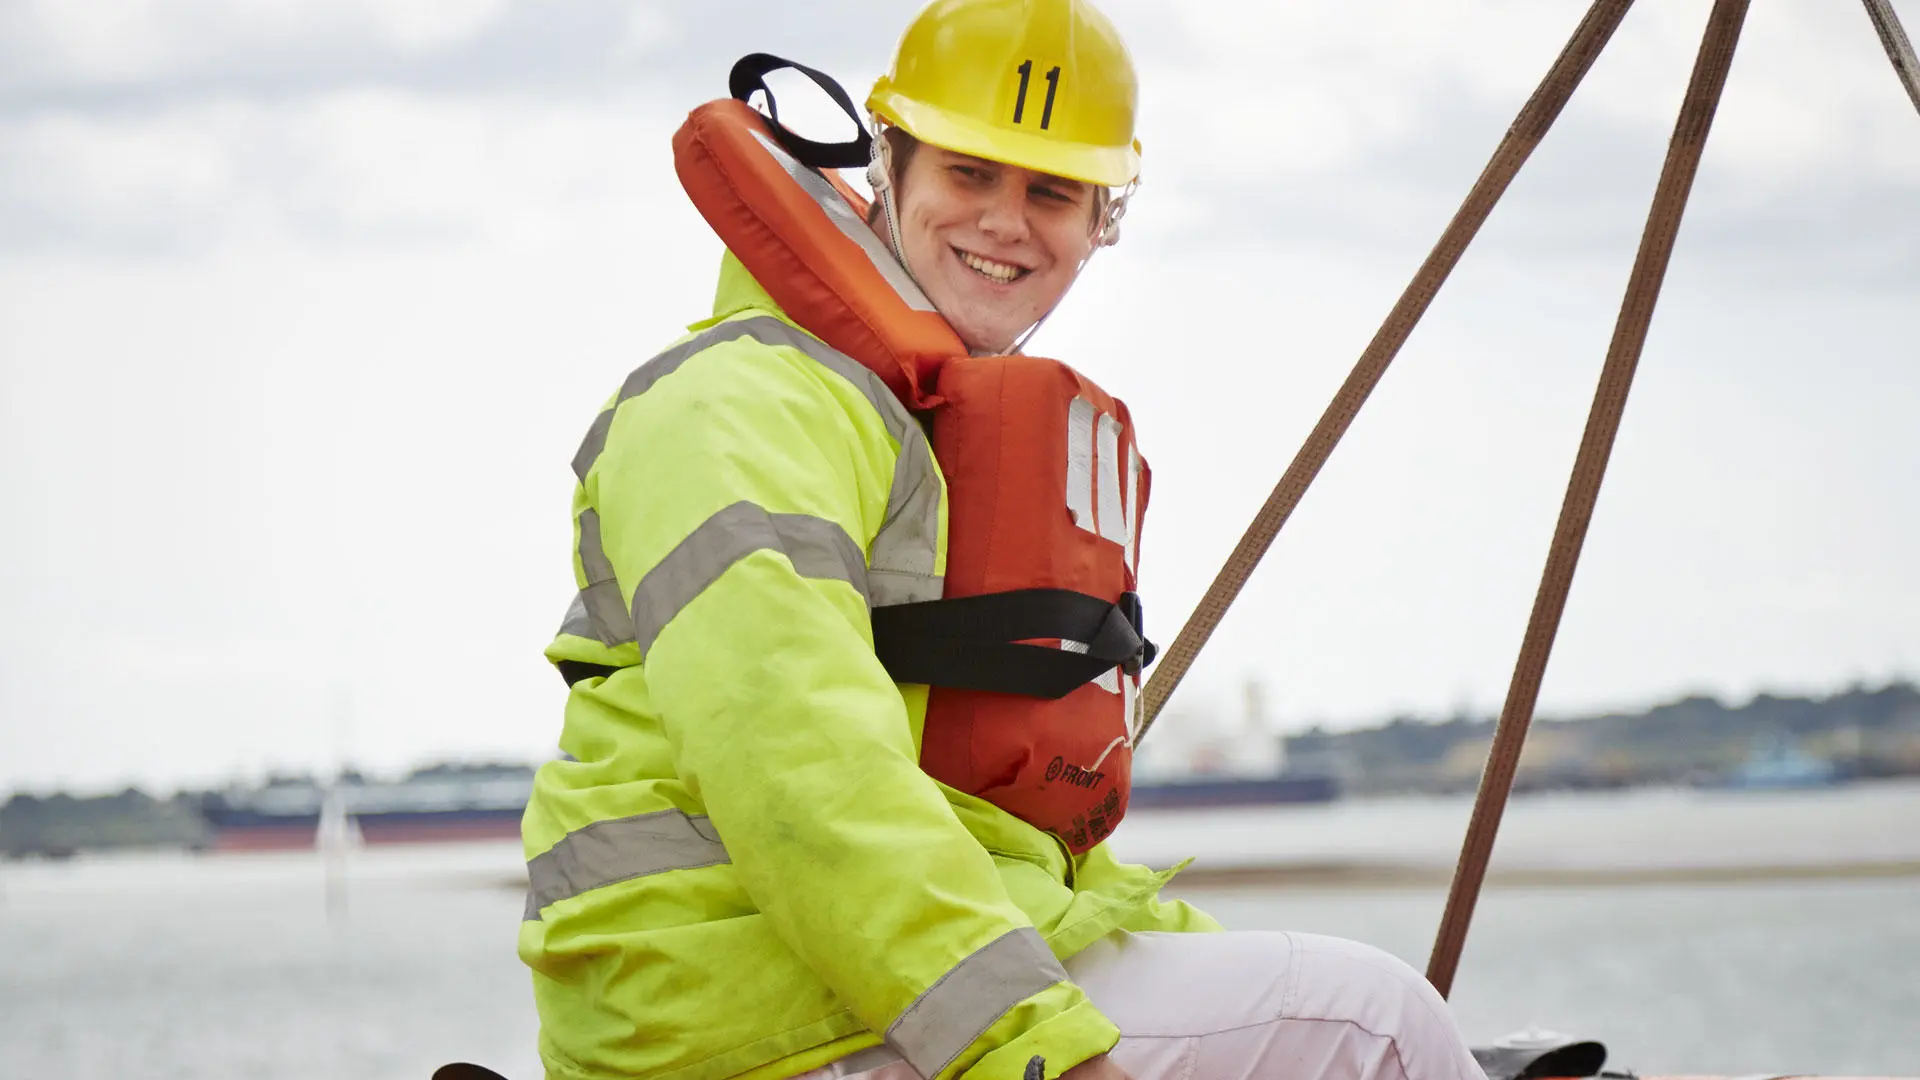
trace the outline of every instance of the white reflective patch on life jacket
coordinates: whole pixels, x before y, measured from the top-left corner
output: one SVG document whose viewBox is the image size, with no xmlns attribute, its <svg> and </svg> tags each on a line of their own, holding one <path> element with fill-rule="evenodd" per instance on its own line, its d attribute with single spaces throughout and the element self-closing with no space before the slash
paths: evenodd
<svg viewBox="0 0 1920 1080">
<path fill-rule="evenodd" d="M 1122 473 L 1120 445 L 1123 427 L 1116 418 L 1097 409 L 1086 397 L 1077 397 L 1070 403 L 1067 432 L 1066 505 L 1077 527 L 1123 547 L 1129 573 L 1135 572 L 1141 462 L 1137 451 L 1129 444 L 1125 477 Z M 1109 694 L 1123 698 L 1123 713 L 1131 714 L 1130 691 L 1135 690 L 1132 679 L 1117 666 L 1102 673 L 1091 682 Z M 1059 645 L 1063 650 L 1084 654 L 1090 649 L 1087 643 L 1065 640 Z"/>
<path fill-rule="evenodd" d="M 1097 506 L 1099 533 L 1105 538 L 1126 547 L 1132 530 L 1122 503 L 1119 446 L 1120 424 L 1113 416 L 1103 413 L 1099 417 L 1097 437 Z"/>
<path fill-rule="evenodd" d="M 1067 433 L 1066 504 L 1077 527 L 1123 546 L 1128 572 L 1137 573 L 1137 538 L 1141 514 L 1140 483 L 1143 464 L 1136 448 L 1128 443 L 1124 476 L 1120 449 L 1122 426 L 1118 419 L 1098 410 L 1087 398 L 1077 397 L 1070 404 Z"/>
<path fill-rule="evenodd" d="M 1066 503 L 1077 527 L 1095 532 L 1093 479 L 1095 423 L 1097 411 L 1092 403 L 1082 396 L 1072 401 L 1069 408 L 1066 473 Z"/>
<path fill-rule="evenodd" d="M 1142 460 L 1135 446 L 1128 445 L 1128 494 L 1127 498 L 1128 524 L 1126 543 L 1126 560 L 1129 571 L 1137 576 L 1138 572 L 1137 538 L 1139 534 L 1143 509 L 1140 500 L 1140 483 L 1142 468 Z"/>
<path fill-rule="evenodd" d="M 1117 695 L 1121 694 L 1123 685 L 1126 681 L 1119 668 L 1116 667 L 1103 672 L 1091 682 L 1108 693 Z M 1064 651 L 1086 655 L 1090 648 L 1088 643 L 1063 639 L 1059 647 Z"/>
</svg>

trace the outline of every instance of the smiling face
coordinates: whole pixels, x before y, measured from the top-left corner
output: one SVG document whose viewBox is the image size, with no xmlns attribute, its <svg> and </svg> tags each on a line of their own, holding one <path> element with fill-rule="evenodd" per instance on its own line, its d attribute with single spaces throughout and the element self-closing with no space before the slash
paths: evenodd
<svg viewBox="0 0 1920 1080">
<path fill-rule="evenodd" d="M 895 185 L 902 257 L 922 289 L 969 349 L 978 354 L 1003 353 L 1059 302 L 1093 245 L 1090 225 L 1096 197 L 1093 186 L 922 144 L 913 149 Z"/>
</svg>

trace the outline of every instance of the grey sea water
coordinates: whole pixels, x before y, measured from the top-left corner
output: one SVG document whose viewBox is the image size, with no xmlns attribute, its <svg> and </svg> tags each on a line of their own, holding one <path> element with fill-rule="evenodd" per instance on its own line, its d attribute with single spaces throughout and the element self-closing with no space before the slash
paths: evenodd
<svg viewBox="0 0 1920 1080">
<path fill-rule="evenodd" d="M 191 1078 L 195 1080 L 424 1080 L 445 1061 L 475 1059 L 517 1080 L 539 1076 L 527 976 L 512 952 L 523 898 L 509 885 L 521 861 L 514 844 L 354 851 L 331 865 L 318 855 L 128 856 L 0 866 L 0 1078 Z M 1581 1033 L 1607 1043 L 1613 1065 L 1647 1073 L 1920 1075 L 1920 875 L 1722 883 L 1491 889 L 1481 900 L 1452 1001 L 1465 1030 L 1476 1041 L 1534 1025 Z M 1840 863 L 1920 858 L 1920 784 L 1745 797 L 1663 792 L 1521 800 L 1512 809 L 1495 864 L 1599 867 Z M 1197 853 L 1202 865 L 1353 857 L 1420 862 L 1451 861 L 1467 811 L 1465 799 L 1363 802 L 1251 812 L 1129 817 L 1118 842 L 1123 853 L 1151 861 Z M 1232 926 L 1328 932 L 1372 942 L 1422 967 L 1441 914 L 1443 885 L 1384 889 L 1265 887 L 1184 892 Z"/>
</svg>

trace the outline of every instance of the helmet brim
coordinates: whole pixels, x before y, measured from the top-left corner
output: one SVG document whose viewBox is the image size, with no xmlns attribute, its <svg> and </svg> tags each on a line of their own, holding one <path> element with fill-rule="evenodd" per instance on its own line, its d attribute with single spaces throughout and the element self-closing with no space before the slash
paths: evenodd
<svg viewBox="0 0 1920 1080">
<path fill-rule="evenodd" d="M 1112 147 L 1067 141 L 987 124 L 906 97 L 891 90 L 877 87 L 867 103 L 870 111 L 924 142 L 947 150 L 1073 180 L 1110 187 L 1123 187 L 1138 177 L 1140 161 L 1140 143 L 1136 138 L 1130 146 Z"/>
</svg>

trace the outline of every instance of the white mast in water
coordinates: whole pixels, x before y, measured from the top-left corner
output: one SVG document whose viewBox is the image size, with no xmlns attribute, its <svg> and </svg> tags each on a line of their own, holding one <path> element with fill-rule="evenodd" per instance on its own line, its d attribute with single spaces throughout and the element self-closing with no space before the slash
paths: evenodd
<svg viewBox="0 0 1920 1080">
<path fill-rule="evenodd" d="M 335 766 L 334 775 L 324 792 L 314 841 L 324 866 L 326 907 L 330 918 L 337 918 L 345 914 L 347 898 L 347 854 L 362 841 L 357 824 L 349 812 L 346 778 L 350 765 L 349 753 L 351 710 L 350 692 L 345 681 L 336 681 L 328 696 L 328 724 L 334 745 Z"/>
</svg>

